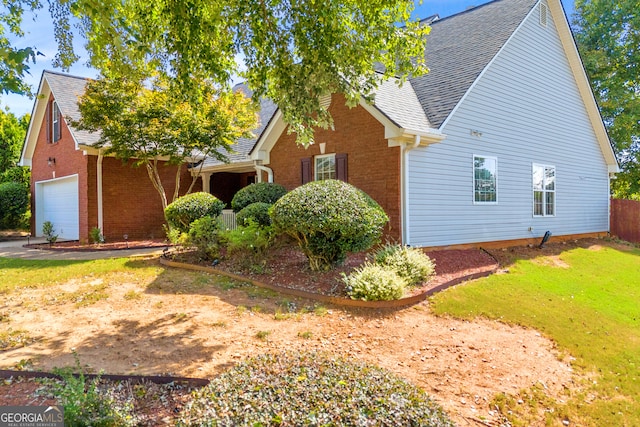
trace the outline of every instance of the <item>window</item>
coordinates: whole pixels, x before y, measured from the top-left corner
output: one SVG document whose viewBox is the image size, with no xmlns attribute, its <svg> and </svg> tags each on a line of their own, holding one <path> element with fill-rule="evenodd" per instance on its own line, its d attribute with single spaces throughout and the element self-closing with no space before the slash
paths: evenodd
<svg viewBox="0 0 640 427">
<path fill-rule="evenodd" d="M 329 154 L 327 155 L 321 155 L 315 156 L 314 160 L 315 164 L 314 166 L 315 176 L 316 181 L 332 179 L 336 179 L 336 154 Z"/>
<path fill-rule="evenodd" d="M 57 102 L 53 101 L 51 105 L 52 105 L 51 112 L 51 122 L 52 126 L 51 131 L 51 142 L 56 142 L 60 139 L 61 135 L 60 128 L 60 111 Z"/>
<path fill-rule="evenodd" d="M 493 157 L 479 156 L 474 156 L 474 203 L 497 203 L 497 159 Z"/>
<path fill-rule="evenodd" d="M 535 165 L 534 163 L 533 168 L 533 216 L 555 216 L 555 189 L 556 173 L 555 166 Z"/>
</svg>

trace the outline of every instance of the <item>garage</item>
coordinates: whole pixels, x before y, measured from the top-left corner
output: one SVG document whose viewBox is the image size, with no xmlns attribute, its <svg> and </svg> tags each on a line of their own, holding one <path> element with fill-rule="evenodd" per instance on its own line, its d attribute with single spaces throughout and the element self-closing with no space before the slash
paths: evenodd
<svg viewBox="0 0 640 427">
<path fill-rule="evenodd" d="M 78 190 L 78 175 L 73 175 L 66 177 L 38 182 L 35 184 L 36 204 L 36 236 L 42 236 L 42 224 L 47 221 L 51 222 L 59 239 L 66 240 L 79 240 L 79 213 Z"/>
</svg>

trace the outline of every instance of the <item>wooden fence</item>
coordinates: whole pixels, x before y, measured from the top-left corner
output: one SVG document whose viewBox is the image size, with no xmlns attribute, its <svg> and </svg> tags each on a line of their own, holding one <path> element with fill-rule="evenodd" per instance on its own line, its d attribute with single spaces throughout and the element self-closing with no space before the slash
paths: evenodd
<svg viewBox="0 0 640 427">
<path fill-rule="evenodd" d="M 629 242 L 640 243 L 640 201 L 617 199 L 611 199 L 611 208 L 610 227 L 612 235 Z"/>
</svg>

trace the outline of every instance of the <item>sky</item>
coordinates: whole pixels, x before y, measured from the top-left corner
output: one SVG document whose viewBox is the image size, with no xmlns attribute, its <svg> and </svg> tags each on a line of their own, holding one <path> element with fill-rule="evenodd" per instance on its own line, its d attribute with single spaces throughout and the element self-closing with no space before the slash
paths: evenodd
<svg viewBox="0 0 640 427">
<path fill-rule="evenodd" d="M 24 38 L 13 43 L 19 47 L 34 46 L 43 54 L 36 57 L 36 64 L 30 63 L 30 74 L 25 79 L 36 94 L 43 70 L 62 71 L 54 69 L 52 62 L 56 52 L 56 45 L 53 35 L 53 25 L 50 17 L 46 10 L 41 10 L 35 18 L 26 15 L 22 27 L 26 34 Z M 416 0 L 416 8 L 413 15 L 414 18 L 424 18 L 436 14 L 443 18 L 463 11 L 470 7 L 477 6 L 489 2 L 489 0 L 423 0 L 420 5 Z M 32 111 L 34 100 L 27 97 L 13 94 L 1 94 L 0 103 L 3 109 L 8 107 L 10 111 L 18 116 L 21 116 Z M 82 45 L 82 40 L 77 36 L 73 46 L 81 59 L 68 70 L 69 74 L 85 77 L 97 77 L 97 71 L 86 66 L 87 57 Z M 574 0 L 562 0 L 565 11 L 570 20 L 574 10 Z"/>
</svg>

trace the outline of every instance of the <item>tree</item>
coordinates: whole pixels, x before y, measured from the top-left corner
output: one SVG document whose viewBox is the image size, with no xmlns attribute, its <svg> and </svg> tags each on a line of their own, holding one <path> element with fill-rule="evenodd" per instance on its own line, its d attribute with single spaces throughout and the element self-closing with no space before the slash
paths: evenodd
<svg viewBox="0 0 640 427">
<path fill-rule="evenodd" d="M 0 174 L 15 166 L 20 158 L 21 151 L 30 117 L 28 114 L 18 118 L 7 109 L 4 111 L 0 110 Z"/>
<path fill-rule="evenodd" d="M 355 105 L 362 95 L 368 98 L 383 79 L 399 76 L 401 81 L 409 75 L 418 75 L 426 72 L 424 56 L 425 40 L 429 28 L 409 20 L 414 1 L 402 0 L 352 0 L 334 1 L 300 0 L 223 1 L 193 0 L 188 2 L 169 0 L 72 0 L 71 10 L 82 19 L 91 65 L 104 72 L 108 70 L 114 75 L 125 76 L 145 68 L 170 79 L 172 90 L 188 98 L 201 97 L 199 82 L 208 79 L 222 92 L 228 91 L 233 75 L 240 75 L 252 90 L 253 100 L 268 96 L 278 105 L 291 132 L 296 132 L 298 142 L 306 145 L 313 142 L 313 128 L 318 126 L 325 128 L 332 126 L 332 119 L 319 100 L 324 94 L 344 93 L 350 105 Z M 242 70 L 237 58 L 244 62 L 246 69 Z"/>
<path fill-rule="evenodd" d="M 622 171 L 612 183 L 613 194 L 617 197 L 640 199 L 640 17 L 637 0 L 577 0 L 574 21 L 574 30 L 578 46 L 604 121 L 615 150 Z"/>
<path fill-rule="evenodd" d="M 166 78 L 157 75 L 150 79 L 144 74 L 137 73 L 127 76 L 104 76 L 87 84 L 85 92 L 79 101 L 81 120 L 71 122 L 74 127 L 92 132 L 100 132 L 100 139 L 96 146 L 105 148 L 105 154 L 113 154 L 124 160 L 134 159 L 136 164 L 144 166 L 153 185 L 161 197 L 163 209 L 178 197 L 183 166 L 186 162 L 197 163 L 205 156 L 215 157 L 225 161 L 224 150 L 229 151 L 232 144 L 240 137 L 251 137 L 250 131 L 257 126 L 257 116 L 252 102 L 241 92 L 220 92 L 207 80 L 198 81 L 200 98 L 183 98 L 181 94 L 173 91 Z M 167 192 L 160 177 L 159 166 L 165 162 L 176 166 L 176 182 L 171 199 L 167 197 Z M 191 191 L 197 175 L 195 175 L 187 192 Z"/>
<path fill-rule="evenodd" d="M 0 93 L 8 93 L 31 94 L 30 88 L 24 81 L 25 74 L 29 72 L 29 63 L 35 63 L 36 55 L 40 54 L 35 46 L 30 46 L 19 48 L 12 45 L 9 39 L 10 35 L 20 38 L 25 37 L 21 27 L 24 11 L 36 12 L 42 8 L 42 3 L 38 0 L 4 0 L 3 8 L 0 12 Z M 73 35 L 70 29 L 70 3 L 65 0 L 50 0 L 49 5 L 49 11 L 56 24 L 54 35 L 58 44 L 58 52 L 54 60 L 54 65 L 66 69 L 79 58 L 73 52 Z"/>
</svg>

